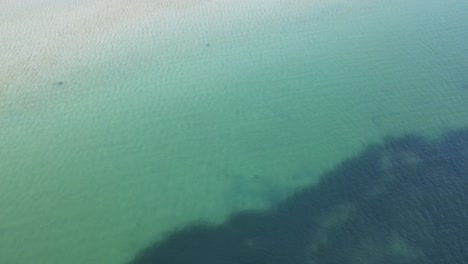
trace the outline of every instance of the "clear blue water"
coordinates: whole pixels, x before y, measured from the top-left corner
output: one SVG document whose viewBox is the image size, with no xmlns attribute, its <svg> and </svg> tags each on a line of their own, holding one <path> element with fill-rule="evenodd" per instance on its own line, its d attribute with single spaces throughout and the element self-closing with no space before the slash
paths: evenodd
<svg viewBox="0 0 468 264">
<path fill-rule="evenodd" d="M 128 26 L 116 19 L 109 41 L 67 46 L 56 54 L 52 47 L 36 54 L 34 41 L 21 43 L 24 53 L 2 55 L 7 62 L 0 73 L 0 263 L 123 263 L 140 249 L 172 229 L 195 220 L 219 222 L 236 210 L 271 206 L 302 186 L 316 182 L 320 175 L 342 160 L 355 154 L 366 144 L 380 141 L 384 136 L 415 132 L 435 137 L 445 130 L 467 126 L 468 116 L 468 2 L 461 0 L 435 1 L 379 1 L 364 0 L 315 3 L 276 1 L 245 4 L 228 1 L 221 6 L 208 2 L 157 7 L 158 12 Z M 14 36 L 17 20 L 11 15 L 0 19 L 0 30 Z M 9 51 L 14 52 L 15 41 L 5 37 Z M 47 41 L 56 29 L 52 28 L 43 38 Z M 67 5 L 58 1 L 49 5 Z"/>
</svg>

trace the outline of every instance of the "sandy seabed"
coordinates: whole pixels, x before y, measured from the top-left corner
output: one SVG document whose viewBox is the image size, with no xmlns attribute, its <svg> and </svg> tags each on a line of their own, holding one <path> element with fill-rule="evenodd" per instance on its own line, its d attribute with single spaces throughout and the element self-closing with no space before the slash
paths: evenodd
<svg viewBox="0 0 468 264">
<path fill-rule="evenodd" d="M 141 190 L 131 190 L 132 186 L 121 186 L 113 190 L 129 190 L 125 196 L 116 197 L 111 193 L 99 193 L 112 185 L 112 180 L 87 178 L 69 179 L 65 177 L 82 175 L 79 165 L 72 165 L 71 171 L 63 167 L 70 165 L 70 158 L 87 156 L 78 153 L 95 143 L 79 140 L 70 134 L 78 129 L 79 138 L 87 138 L 85 127 L 80 133 L 79 118 L 90 120 L 94 117 L 84 117 L 70 109 L 80 106 L 80 98 L 72 96 L 86 93 L 93 94 L 92 88 L 85 86 L 74 86 L 86 91 L 77 91 L 67 88 L 69 79 L 92 79 L 107 64 L 116 69 L 130 61 L 127 57 L 149 53 L 157 59 L 167 57 L 167 50 L 181 55 L 193 53 L 193 44 L 207 45 L 207 34 L 218 34 L 218 41 L 229 43 L 231 37 L 243 39 L 249 34 L 253 36 L 270 20 L 279 17 L 286 20 L 290 15 L 299 16 L 306 8 L 314 6 L 308 1 L 300 1 L 292 4 L 288 1 L 203 1 L 197 0 L 165 1 L 136 1 L 44 0 L 17 1 L 7 0 L 2 2 L 0 14 L 0 41 L 2 48 L 0 55 L 0 116 L 6 130 L 0 131 L 0 137 L 6 149 L 0 169 L 7 174 L 1 185 L 3 218 L 0 229 L 5 231 L 0 242 L 0 256 L 9 263 L 119 263 L 131 258 L 134 253 L 158 236 L 165 228 L 174 226 L 174 221 L 164 216 L 164 212 L 179 211 L 176 222 L 191 219 L 191 213 L 182 207 L 173 205 L 165 192 L 153 197 L 161 205 L 166 204 L 168 208 L 158 208 L 160 230 L 153 233 L 139 226 L 153 226 L 153 218 L 139 219 L 132 209 L 149 197 L 129 202 L 124 197 L 141 195 Z M 73 154 L 53 153 L 71 147 Z M 106 174 L 105 164 L 97 164 L 98 171 Z M 184 179 L 186 186 L 200 185 L 199 180 L 191 183 Z M 170 183 L 167 190 L 181 187 L 175 183 Z M 206 183 L 214 189 L 217 183 Z M 138 232 L 137 238 L 132 238 L 132 232 Z M 136 225 L 123 229 L 130 222 Z M 210 209 L 194 209 L 202 212 Z M 322 5 L 321 1 L 316 1 L 317 6 Z M 43 115 L 48 120 L 40 120 Z M 68 124 L 72 128 L 62 128 Z"/>
<path fill-rule="evenodd" d="M 202 39 L 203 34 L 211 30 L 210 26 L 216 30 L 229 30 L 240 27 L 279 15 L 300 15 L 308 8 L 319 7 L 339 1 L 296 1 L 292 2 L 283 0 L 267 1 L 224 0 L 220 1 L 201 0 L 153 1 L 138 1 L 138 3 L 126 0 L 110 1 L 97 1 L 81 0 L 77 1 L 61 0 L 43 1 L 39 0 L 19 1 L 8 0 L 2 2 L 3 12 L 0 13 L 0 41 L 2 45 L 0 76 L 3 93 L 19 93 L 17 86 L 34 88 L 34 85 L 28 85 L 44 78 L 52 73 L 63 72 L 71 72 L 81 67 L 92 67 L 92 63 L 109 56 L 116 56 L 115 51 L 121 49 L 122 40 L 125 44 L 129 37 L 151 42 L 156 47 L 169 43 L 183 47 L 184 43 L 172 43 L 173 37 L 195 29 Z M 192 24 L 204 26 L 201 28 L 194 28 Z"/>
<path fill-rule="evenodd" d="M 465 61 L 456 45 L 452 57 L 432 54 L 441 47 L 439 33 L 443 32 L 454 39 L 462 39 L 466 26 L 455 27 L 436 16 L 413 16 L 415 10 L 391 1 L 379 9 L 380 1 L 306 0 L 141 1 L 41 0 L 21 1 L 5 0 L 0 9 L 0 126 L 0 255 L 9 263 L 122 263 L 169 230 L 201 216 L 220 221 L 226 214 L 220 201 L 226 186 L 223 178 L 234 178 L 230 202 L 243 209 L 245 201 L 238 193 L 249 194 L 263 191 L 263 175 L 279 174 L 289 180 L 289 176 L 304 164 L 325 167 L 355 152 L 362 144 L 377 138 L 378 133 L 415 129 L 434 131 L 441 121 L 466 120 L 466 102 L 462 93 L 451 93 L 439 88 L 449 79 L 451 69 L 440 70 L 438 58 L 444 57 L 449 61 Z M 377 3 L 367 17 L 353 14 L 362 2 Z M 317 24 L 310 12 L 331 7 L 330 15 Z M 434 33 L 421 30 L 413 20 L 435 27 Z M 402 37 L 419 33 L 423 36 L 411 44 Z M 246 186 L 244 181 L 261 177 L 256 186 Z M 349 12 L 338 12 L 343 6 L 356 8 Z M 427 82 L 438 89 L 427 89 Z M 381 28 L 390 28 L 388 35 Z"/>
</svg>

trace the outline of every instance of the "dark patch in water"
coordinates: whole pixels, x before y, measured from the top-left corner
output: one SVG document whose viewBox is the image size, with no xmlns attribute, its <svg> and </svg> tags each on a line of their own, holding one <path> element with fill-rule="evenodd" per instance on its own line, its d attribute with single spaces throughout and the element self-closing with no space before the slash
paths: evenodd
<svg viewBox="0 0 468 264">
<path fill-rule="evenodd" d="M 419 264 L 434 263 L 441 264 L 468 263 L 468 129 L 447 133 L 440 141 L 430 141 L 416 135 L 409 135 L 398 138 L 387 138 L 383 145 L 371 145 L 359 155 L 343 162 L 333 170 L 322 177 L 319 183 L 294 194 L 277 206 L 265 211 L 250 211 L 235 213 L 226 223 L 219 225 L 194 225 L 173 233 L 164 240 L 156 243 L 139 253 L 130 263 L 137 264 L 334 264 Z"/>
</svg>

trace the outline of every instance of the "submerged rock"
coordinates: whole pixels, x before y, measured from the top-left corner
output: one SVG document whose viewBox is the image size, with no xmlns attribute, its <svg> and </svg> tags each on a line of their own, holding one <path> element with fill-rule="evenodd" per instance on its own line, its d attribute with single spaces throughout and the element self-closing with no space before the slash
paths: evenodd
<svg viewBox="0 0 468 264">
<path fill-rule="evenodd" d="M 225 223 L 217 226 L 203 225 L 191 226 L 173 233 L 164 240 L 149 246 L 135 257 L 131 264 L 287 264 L 382 264 L 412 264 L 435 263 L 439 264 L 468 263 L 468 129 L 450 133 L 438 141 L 430 141 L 415 135 L 387 139 L 384 144 L 370 146 L 356 157 L 345 161 L 323 177 L 319 183 L 299 191 L 275 207 L 265 211 L 251 212 L 240 212 L 234 215 Z"/>
</svg>

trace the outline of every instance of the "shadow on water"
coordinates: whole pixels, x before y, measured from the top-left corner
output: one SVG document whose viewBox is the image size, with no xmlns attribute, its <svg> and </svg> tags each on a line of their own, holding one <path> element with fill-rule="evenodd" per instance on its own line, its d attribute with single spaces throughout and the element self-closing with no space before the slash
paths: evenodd
<svg viewBox="0 0 468 264">
<path fill-rule="evenodd" d="M 231 216 L 229 220 L 220 225 L 196 224 L 174 232 L 165 239 L 143 250 L 132 259 L 131 264 L 201 264 L 341 264 L 346 263 L 355 264 L 372 263 L 401 264 L 436 263 L 441 264 L 468 263 L 468 129 L 447 133 L 437 141 L 431 141 L 416 135 L 409 135 L 397 138 L 387 138 L 382 145 L 371 145 L 354 158 L 344 161 L 330 172 L 323 176 L 318 184 L 301 190 L 269 210 L 240 212 Z"/>
</svg>

